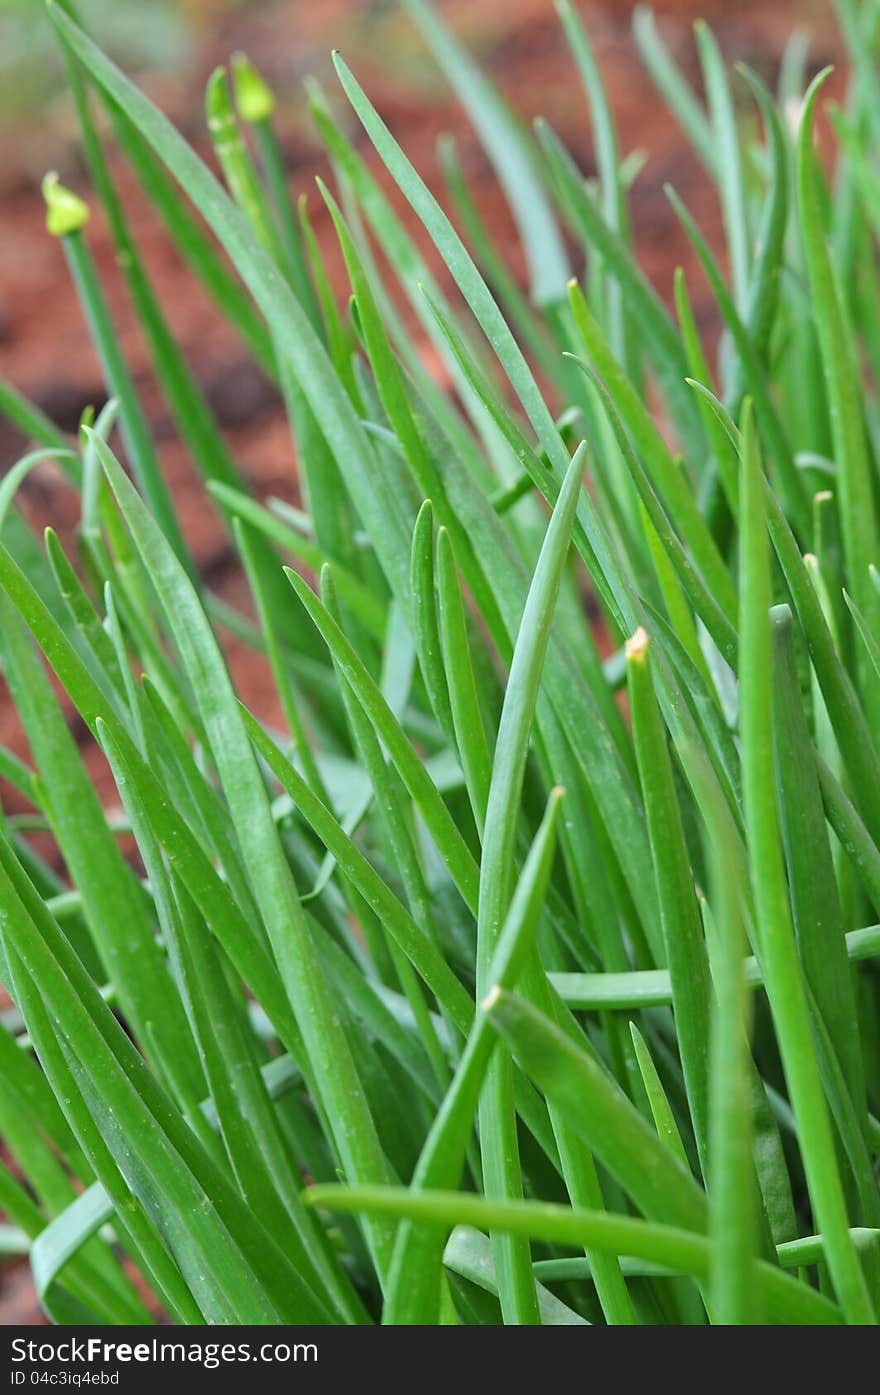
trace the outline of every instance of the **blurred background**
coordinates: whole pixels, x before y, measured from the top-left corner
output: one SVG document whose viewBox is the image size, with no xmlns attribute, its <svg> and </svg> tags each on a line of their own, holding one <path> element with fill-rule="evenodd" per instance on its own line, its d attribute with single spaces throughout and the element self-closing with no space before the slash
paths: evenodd
<svg viewBox="0 0 880 1395">
<path fill-rule="evenodd" d="M 441 133 L 452 132 L 479 206 L 518 275 L 521 271 L 512 226 L 484 155 L 415 29 L 395 0 L 77 0 L 90 31 L 207 156 L 202 100 L 205 82 L 215 65 L 244 49 L 271 82 L 279 98 L 277 125 L 294 194 L 305 193 L 337 291 L 344 295 L 345 283 L 329 219 L 314 189 L 314 175 L 327 172 L 304 105 L 303 78 L 315 75 L 333 98 L 337 89 L 329 50 L 340 48 L 384 118 L 430 185 L 440 192 L 436 144 Z M 49 167 L 89 199 L 72 103 L 64 89 L 62 68 L 40 0 L 0 0 L 0 371 L 67 430 L 75 430 L 84 407 L 105 401 L 100 373 L 57 242 L 45 233 L 40 180 Z M 241 465 L 258 493 L 296 500 L 295 462 L 281 402 L 172 252 L 157 221 L 120 164 L 117 171 L 132 224 L 164 308 Z M 719 212 L 696 163 L 645 74 L 632 44 L 630 0 L 581 0 L 578 6 L 590 32 L 618 123 L 622 151 L 643 150 L 647 160 L 631 194 L 637 247 L 647 274 L 668 301 L 676 264 L 694 264 L 662 188 L 672 182 L 719 249 Z M 588 116 L 551 0 L 435 0 L 436 6 L 526 120 L 540 114 L 551 120 L 587 176 L 596 172 Z M 838 56 L 839 40 L 829 0 L 658 0 L 653 5 L 661 32 L 690 78 L 700 85 L 691 27 L 698 15 L 709 21 L 729 62 L 743 58 L 773 82 L 785 40 L 795 26 L 810 34 L 810 72 Z M 215 591 L 245 608 L 248 600 L 222 531 L 167 417 L 113 256 L 104 219 L 96 209 L 88 237 L 197 562 Z M 18 499 L 36 529 L 51 524 L 69 540 L 77 515 L 76 504 L 51 463 L 31 473 Z M 0 1322 L 40 1322 L 26 1264 L 0 1261 Z M 232 646 L 229 658 L 242 696 L 265 720 L 273 720 L 260 665 Z M 23 452 L 24 440 L 0 421 L 0 474 Z M 696 271 L 689 282 L 704 329 L 714 329 L 708 295 Z M 14 716 L 0 693 L 0 742 L 21 749 Z M 100 787 L 111 797 L 105 771 L 87 754 Z M 371 149 L 357 143 L 380 178 Z"/>
</svg>

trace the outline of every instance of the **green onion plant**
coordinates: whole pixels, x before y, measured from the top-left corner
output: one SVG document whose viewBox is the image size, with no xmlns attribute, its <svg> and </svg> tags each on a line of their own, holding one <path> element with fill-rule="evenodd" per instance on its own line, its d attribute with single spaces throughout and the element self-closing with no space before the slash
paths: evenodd
<svg viewBox="0 0 880 1395">
<path fill-rule="evenodd" d="M 13 1003 L 0 1019 L 1 1249 L 28 1255 L 41 1305 L 54 1323 L 467 1324 L 873 1324 L 880 1316 L 880 339 L 879 2 L 837 0 L 850 74 L 836 108 L 795 35 L 775 93 L 750 69 L 728 70 L 711 30 L 696 26 L 699 91 L 680 70 L 647 9 L 634 15 L 639 53 L 716 192 L 726 247 L 721 259 L 674 189 L 668 192 L 722 330 L 717 344 L 699 329 L 684 273 L 657 293 L 634 254 L 631 190 L 642 160 L 622 147 L 591 40 L 571 0 L 556 0 L 598 172 L 588 179 L 546 121 L 526 130 L 427 0 L 401 0 L 470 116 L 523 243 L 524 283 L 507 268 L 450 141 L 442 149 L 443 195 L 428 187 L 340 54 L 336 89 L 307 92 L 331 173 L 305 201 L 291 199 L 269 86 L 243 54 L 208 82 L 206 163 L 84 30 L 71 0 L 47 6 L 78 111 L 93 195 L 45 180 L 49 235 L 60 240 L 104 374 L 107 395 L 70 439 L 8 383 L 0 407 L 30 442 L 0 485 L 0 655 L 30 754 L 0 750 L 0 776 L 16 798 L 0 821 L 0 979 Z M 254 498 L 157 297 L 115 179 L 128 161 L 190 270 L 280 394 L 291 428 L 290 503 Z M 170 414 L 240 562 L 253 603 L 239 611 L 199 575 L 89 248 L 89 210 L 100 205 Z M 73 544 L 33 538 L 15 501 L 22 480 L 50 455 L 81 503 Z M 241 703 L 224 656 L 230 635 L 263 659 L 280 718 L 269 726 Z M 113 775 L 117 813 L 104 809 L 67 719 L 71 708 Z M 324 203 L 349 284 L 338 296 L 310 215 Z"/>
</svg>

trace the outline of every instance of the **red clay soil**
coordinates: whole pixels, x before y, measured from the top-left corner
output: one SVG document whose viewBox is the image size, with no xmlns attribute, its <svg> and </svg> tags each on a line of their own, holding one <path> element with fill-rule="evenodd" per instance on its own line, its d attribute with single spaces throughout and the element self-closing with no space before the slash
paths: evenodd
<svg viewBox="0 0 880 1395">
<path fill-rule="evenodd" d="M 205 154 L 200 92 L 212 67 L 244 48 L 281 93 L 279 121 L 293 191 L 309 193 L 311 211 L 340 296 L 346 287 L 329 220 L 314 189 L 314 176 L 327 170 L 304 113 L 300 81 L 317 74 L 333 98 L 339 90 L 329 60 L 330 47 L 342 49 L 386 121 L 430 183 L 438 185 L 435 145 L 440 133 L 452 132 L 483 212 L 518 273 L 522 266 L 507 211 L 466 121 L 427 57 L 418 36 L 391 0 L 322 0 L 306 4 L 256 3 L 217 17 L 227 7 L 203 1 L 201 36 L 192 72 L 172 78 L 144 78 L 149 92 Z M 38 161 L 52 161 L 68 181 L 87 192 L 68 114 L 63 111 L 21 140 L 21 161 L 7 161 L 0 176 L 0 370 L 65 428 L 73 430 L 85 405 L 105 400 L 101 377 L 57 243 L 44 232 Z M 281 404 L 170 248 L 159 225 L 120 166 L 118 173 L 142 249 L 163 305 L 246 475 L 259 493 L 296 499 L 295 461 Z M 650 156 L 632 194 L 639 255 L 654 284 L 667 297 L 677 263 L 692 267 L 684 238 L 662 191 L 667 180 L 674 184 L 718 246 L 718 208 L 695 161 L 639 64 L 630 37 L 630 3 L 582 4 L 617 118 L 623 152 L 643 148 Z M 587 175 L 595 170 L 589 120 L 551 0 L 452 0 L 439 6 L 525 118 L 544 115 L 556 126 Z M 145 404 L 194 556 L 215 589 L 247 609 L 248 599 L 224 534 L 162 404 L 112 251 L 103 216 L 95 214 L 88 233 L 130 365 Z M 814 37 L 810 63 L 817 68 L 836 55 L 838 40 L 828 5 L 820 0 L 777 0 L 773 3 L 667 0 L 654 6 L 664 34 L 692 79 L 699 80 L 690 27 L 696 13 L 709 19 L 728 59 L 743 59 L 772 77 L 791 26 L 806 25 Z M 72 547 L 77 504 L 49 463 L 30 476 L 19 497 L 35 528 L 52 525 Z M 228 652 L 236 681 L 245 700 L 268 720 L 278 717 L 263 665 L 234 643 Z M 0 1313 L 7 1322 L 38 1321 L 26 1271 L 17 1267 L 0 1276 Z M 27 754 L 4 689 L 0 693 L 0 741 Z M 115 801 L 109 775 L 90 741 L 83 752 L 109 805 Z M 22 440 L 0 422 L 0 470 L 5 471 L 22 450 Z M 700 318 L 710 328 L 713 314 L 701 279 L 695 271 L 689 278 Z M 366 141 L 358 139 L 364 156 L 377 167 Z"/>
</svg>

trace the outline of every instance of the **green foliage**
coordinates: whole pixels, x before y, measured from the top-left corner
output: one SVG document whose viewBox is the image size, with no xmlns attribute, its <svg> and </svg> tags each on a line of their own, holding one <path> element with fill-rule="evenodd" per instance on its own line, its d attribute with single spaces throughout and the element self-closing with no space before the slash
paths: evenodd
<svg viewBox="0 0 880 1395">
<path fill-rule="evenodd" d="M 17 1009 L 0 1027 L 0 1122 L 12 1163 L 0 1166 L 3 1253 L 29 1251 L 39 1297 L 52 1321 L 228 1323 L 513 1323 L 874 1323 L 880 1314 L 874 1253 L 880 1233 L 880 994 L 880 669 L 878 328 L 876 3 L 840 9 L 855 72 L 832 175 L 814 149 L 822 77 L 804 94 L 795 58 L 785 64 L 785 112 L 751 72 L 729 73 L 706 25 L 695 36 L 707 99 L 686 85 L 647 11 L 636 11 L 638 48 L 717 190 L 731 283 L 688 210 L 672 195 L 725 327 L 717 357 L 701 339 L 682 273 L 675 278 L 675 320 L 633 256 L 631 176 L 589 37 L 568 0 L 557 6 L 597 145 L 598 184 L 587 181 L 550 127 L 525 131 L 427 0 L 406 7 L 474 122 L 522 237 L 527 291 L 503 263 L 451 146 L 443 154 L 456 219 L 447 216 L 340 57 L 341 101 L 309 93 L 336 187 L 321 185 L 351 290 L 338 304 L 305 208 L 292 204 L 273 123 L 274 95 L 242 55 L 209 81 L 207 119 L 222 181 L 86 34 L 67 0 L 48 8 L 73 89 L 89 166 L 169 410 L 239 555 L 257 622 L 218 598 L 198 575 L 90 254 L 86 206 L 49 181 L 51 210 L 105 374 L 108 404 L 70 441 L 13 387 L 0 383 L 0 408 L 33 443 L 0 487 L 0 653 L 31 761 L 0 750 L 0 774 L 30 811 L 0 818 L 0 977 Z M 303 508 L 253 498 L 158 302 L 106 159 L 104 130 L 119 143 L 179 251 L 281 393 L 294 440 Z M 48 454 L 81 499 L 77 557 L 32 539 L 14 503 L 20 483 Z M 239 701 L 222 644 L 229 632 L 264 658 L 285 730 L 270 729 Z M 107 763 L 139 858 L 126 860 L 64 716 L 72 707 Z M 344 130 L 349 105 L 425 236 L 411 234 Z M 412 315 L 452 378 L 448 394 L 426 372 L 411 334 Z M 419 247 L 426 237 L 457 293 L 443 294 Z M 27 836 L 36 827 L 52 838 L 64 880 Z M 568 279 L 572 239 L 587 258 L 582 281 Z M 753 97 L 762 123 L 738 120 Z"/>
<path fill-rule="evenodd" d="M 0 100 L 0 122 L 33 115 L 57 94 L 62 63 L 43 5 L 31 0 L 0 0 L 0 77 L 2 81 Z M 148 25 L 136 6 L 119 5 L 115 0 L 78 0 L 78 13 L 102 37 L 102 41 L 120 61 L 142 68 L 172 68 L 186 63 L 191 55 L 190 23 L 178 0 L 152 0 Z"/>
</svg>

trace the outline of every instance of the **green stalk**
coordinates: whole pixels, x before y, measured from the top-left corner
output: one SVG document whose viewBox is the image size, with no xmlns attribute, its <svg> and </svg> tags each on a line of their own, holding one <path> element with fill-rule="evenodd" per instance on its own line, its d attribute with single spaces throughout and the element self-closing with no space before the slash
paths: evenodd
<svg viewBox="0 0 880 1395">
<path fill-rule="evenodd" d="M 715 931 L 712 965 L 715 1000 L 713 1006 L 710 1069 L 710 1151 L 708 1177 L 710 1201 L 710 1234 L 714 1242 L 709 1292 L 712 1321 L 722 1325 L 742 1325 L 764 1320 L 754 1294 L 757 1239 L 757 1201 L 753 1157 L 756 1108 L 752 1096 L 752 1066 L 749 1047 L 749 999 L 743 954 L 747 941 L 741 890 L 737 876 L 738 848 L 728 811 L 708 787 L 701 802 L 708 839 Z M 764 1090 L 759 1078 L 754 1076 L 758 1090 Z"/>
<path fill-rule="evenodd" d="M 708 1176 L 708 1074 L 711 988 L 709 965 L 666 739 L 653 689 L 649 652 L 650 640 L 642 629 L 627 642 L 628 685 L 634 738 L 648 823 L 678 1039 L 697 1147 L 704 1176 Z"/>
<path fill-rule="evenodd" d="M 232 69 L 235 104 L 241 119 L 253 127 L 263 167 L 279 222 L 285 263 L 296 295 L 308 314 L 315 329 L 319 327 L 318 307 L 303 251 L 298 221 L 290 196 L 283 156 L 274 127 L 273 118 L 276 106 L 275 96 L 268 84 L 245 54 L 233 54 Z"/>
<path fill-rule="evenodd" d="M 47 227 L 52 235 L 60 238 L 72 277 L 101 362 L 109 394 L 118 399 L 120 426 L 130 461 L 152 510 L 159 521 L 175 552 L 191 578 L 195 576 L 194 567 L 182 535 L 176 513 L 156 455 L 149 429 L 130 371 L 122 354 L 119 341 L 84 232 L 89 215 L 87 205 L 58 183 L 56 175 L 47 175 L 42 185 L 47 205 Z"/>
<path fill-rule="evenodd" d="M 305 1194 L 309 1205 L 330 1207 L 341 1212 L 373 1211 L 394 1217 L 412 1217 L 426 1224 L 449 1226 L 467 1223 L 484 1229 L 503 1227 L 513 1234 L 571 1246 L 580 1244 L 612 1254 L 626 1254 L 654 1261 L 676 1272 L 693 1274 L 697 1278 L 708 1279 L 712 1250 L 709 1240 L 689 1230 L 651 1223 L 619 1215 L 609 1215 L 543 1203 L 500 1203 L 460 1193 L 438 1191 L 418 1193 L 402 1189 L 355 1190 L 336 1186 L 318 1186 Z M 764 1263 L 757 1268 L 761 1297 L 769 1318 L 776 1324 L 836 1325 L 842 1321 L 840 1309 L 821 1294 Z"/>
<path fill-rule="evenodd" d="M 411 1194 L 434 1187 L 455 1185 L 459 1178 L 475 1111 L 496 1040 L 485 1013 L 478 1010 L 452 1081 L 426 1139 L 411 1184 Z M 493 953 L 490 976 L 496 985 L 513 986 L 522 970 L 535 930 L 552 864 L 556 819 L 562 791 L 553 792 Z M 398 1233 L 383 1321 L 392 1325 L 435 1321 L 437 1307 L 439 1267 L 444 1241 L 431 1229 L 403 1224 Z"/>
<path fill-rule="evenodd" d="M 835 457 L 837 461 L 842 530 L 851 593 L 875 628 L 880 620 L 880 596 L 869 584 L 868 567 L 880 561 L 880 544 L 870 462 L 863 421 L 863 406 L 854 344 L 823 227 L 813 137 L 814 109 L 819 92 L 828 74 L 827 68 L 813 80 L 805 99 L 798 139 L 797 168 L 801 227 L 824 372 Z M 871 665 L 861 660 L 859 667 L 860 685 L 875 726 L 880 715 L 880 680 Z"/>
<path fill-rule="evenodd" d="M 818 1065 L 791 918 L 779 828 L 772 751 L 772 655 L 769 611 L 771 595 L 764 488 L 751 411 L 745 412 L 740 499 L 742 533 L 741 556 L 741 633 L 740 672 L 744 794 L 750 870 L 757 920 L 759 952 L 797 1125 L 811 1199 L 827 1244 L 829 1269 L 848 1322 L 873 1322 L 876 1317 L 850 1234 L 829 1116 Z"/>
<path fill-rule="evenodd" d="M 581 488 L 584 449 L 579 449 L 571 462 L 546 537 L 524 613 L 508 681 L 496 745 L 485 820 L 477 918 L 477 995 L 483 998 L 491 986 L 489 970 L 511 894 L 514 845 L 518 808 L 534 709 L 557 594 Z M 485 1191 L 488 1196 L 515 1198 L 521 1193 L 516 1141 L 513 1131 L 512 1080 L 509 1061 L 499 1059 L 489 1071 L 479 1107 Z M 503 1311 L 507 1321 L 534 1322 L 539 1319 L 528 1247 L 508 1237 L 491 1240 Z"/>
<path fill-rule="evenodd" d="M 771 612 L 774 661 L 774 738 L 779 787 L 781 828 L 789 874 L 794 923 L 805 977 L 838 1056 L 854 1107 L 863 1114 L 865 1103 L 865 1083 L 853 981 L 847 957 L 840 904 L 815 763 L 799 689 L 791 614 L 787 607 L 777 606 Z"/>
</svg>

